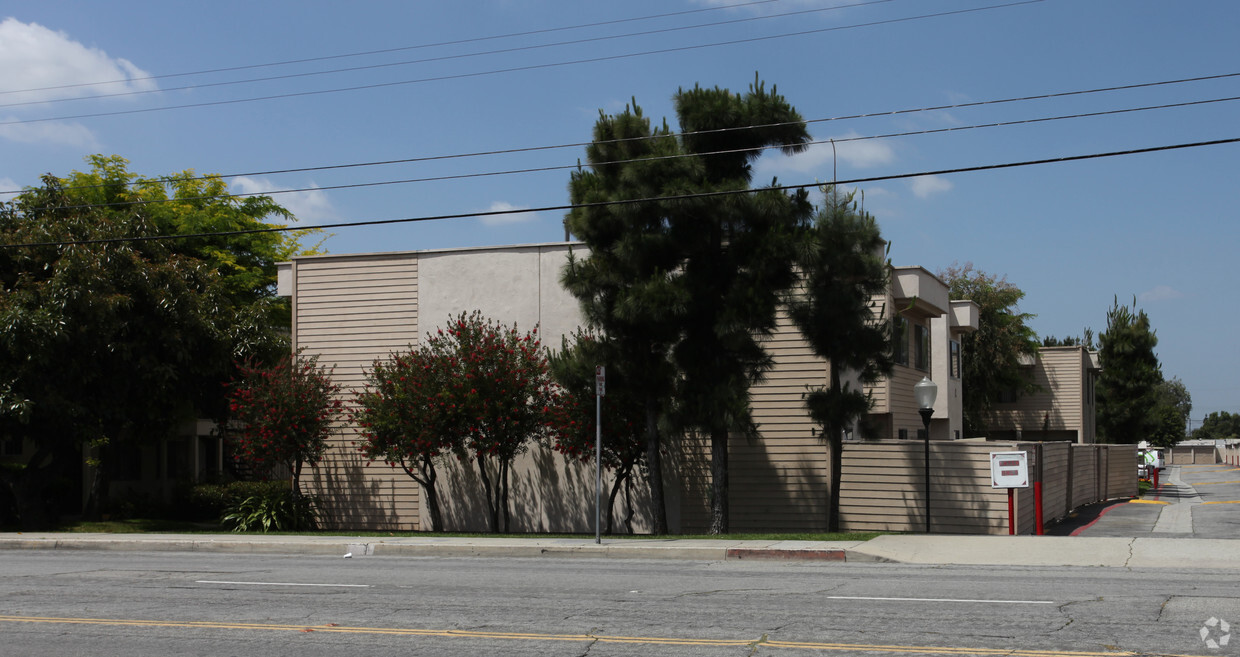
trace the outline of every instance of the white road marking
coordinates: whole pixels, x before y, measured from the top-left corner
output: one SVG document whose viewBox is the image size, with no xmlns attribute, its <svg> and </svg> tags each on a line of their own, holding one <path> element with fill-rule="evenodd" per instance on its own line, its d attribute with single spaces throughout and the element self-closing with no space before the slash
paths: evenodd
<svg viewBox="0 0 1240 657">
<path fill-rule="evenodd" d="M 884 597 L 839 596 L 825 596 L 829 599 L 854 600 L 889 601 L 928 602 L 950 602 L 973 603 L 1016 604 L 1055 604 L 1054 601 L 1008 600 L 982 599 L 960 599 Z"/>
<path fill-rule="evenodd" d="M 271 582 L 254 582 L 232 581 L 199 580 L 195 583 L 204 584 L 243 585 L 264 586 L 291 586 L 314 587 L 339 587 L 362 588 L 370 588 L 372 585 L 350 584 L 301 583 Z"/>
</svg>

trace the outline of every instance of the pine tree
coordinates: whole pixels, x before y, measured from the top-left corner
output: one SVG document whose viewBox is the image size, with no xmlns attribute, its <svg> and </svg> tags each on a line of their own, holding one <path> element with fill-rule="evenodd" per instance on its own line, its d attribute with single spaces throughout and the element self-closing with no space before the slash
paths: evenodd
<svg viewBox="0 0 1240 657">
<path fill-rule="evenodd" d="M 875 321 L 882 313 L 872 299 L 886 289 L 889 268 L 882 254 L 884 243 L 873 217 L 858 210 L 850 197 L 838 198 L 835 189 L 827 188 L 827 201 L 818 214 L 800 261 L 804 291 L 790 304 L 789 314 L 814 352 L 830 363 L 829 385 L 809 392 L 806 398 L 806 407 L 814 421 L 820 425 L 828 445 L 831 468 L 828 496 L 827 531 L 838 531 L 843 431 L 870 409 L 871 401 L 864 391 L 852 388 L 843 378 L 846 373 L 856 373 L 859 383 L 872 382 L 891 371 L 892 363 L 888 323 Z"/>
<path fill-rule="evenodd" d="M 1144 311 L 1137 310 L 1134 298 L 1133 307 L 1119 306 L 1116 298 L 1112 309 L 1108 310 L 1106 331 L 1099 336 L 1101 372 L 1097 384 L 1098 416 L 1098 430 L 1100 441 L 1112 443 L 1132 443 L 1149 439 L 1158 426 L 1153 413 L 1159 398 L 1159 385 L 1163 380 L 1158 359 L 1154 350 L 1157 345 L 1157 338 Z"/>
</svg>

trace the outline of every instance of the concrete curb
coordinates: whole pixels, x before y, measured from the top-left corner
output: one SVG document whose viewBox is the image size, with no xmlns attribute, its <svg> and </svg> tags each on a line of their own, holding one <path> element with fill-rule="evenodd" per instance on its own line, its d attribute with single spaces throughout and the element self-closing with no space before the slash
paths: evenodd
<svg viewBox="0 0 1240 657">
<path fill-rule="evenodd" d="M 717 561 L 747 560 L 978 566 L 1169 568 L 1240 570 L 1240 539 L 1013 536 L 883 535 L 866 542 L 742 541 L 696 539 L 609 540 L 597 545 L 590 539 L 513 539 L 417 537 L 376 538 L 339 536 L 277 537 L 219 535 L 62 535 L 0 535 L 0 550 L 87 550 L 153 552 L 204 552 L 234 554 L 403 557 L 582 558 Z"/>
<path fill-rule="evenodd" d="M 154 536 L 93 535 L 89 536 L 0 537 L 0 550 L 81 550 L 313 555 L 331 556 L 462 557 L 525 558 L 564 557 L 628 559 L 668 559 L 710 561 L 750 559 L 824 561 L 850 561 L 847 548 L 861 543 L 849 542 L 831 546 L 810 542 L 800 545 L 796 542 L 681 540 L 659 541 L 620 540 L 597 544 L 590 541 L 486 540 L 416 539 L 408 542 L 401 539 L 365 541 L 360 538 L 307 538 L 189 537 L 161 538 Z"/>
</svg>

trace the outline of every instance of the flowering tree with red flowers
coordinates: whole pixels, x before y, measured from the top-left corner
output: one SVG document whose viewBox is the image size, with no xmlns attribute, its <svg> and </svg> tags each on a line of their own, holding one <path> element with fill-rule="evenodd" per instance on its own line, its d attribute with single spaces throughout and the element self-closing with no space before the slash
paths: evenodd
<svg viewBox="0 0 1240 657">
<path fill-rule="evenodd" d="M 316 357 L 295 356 L 287 356 L 270 368 L 239 364 L 239 374 L 230 385 L 230 408 L 234 418 L 242 424 L 237 446 L 238 456 L 260 467 L 284 464 L 292 474 L 291 484 L 294 497 L 300 497 L 299 478 L 304 464 L 317 466 L 327 448 L 326 440 L 333 420 L 341 411 L 342 403 L 338 397 L 339 386 L 332 382 L 329 371 L 319 366 Z"/>
<path fill-rule="evenodd" d="M 565 392 L 562 401 L 553 417 L 552 447 L 565 456 L 588 464 L 594 459 L 597 443 L 601 437 L 601 466 L 612 471 L 614 476 L 606 507 L 606 533 L 613 533 L 615 500 L 622 489 L 625 493 L 625 527 L 632 533 L 633 506 L 631 494 L 633 475 L 644 462 L 645 448 L 645 410 L 643 397 L 635 393 L 619 367 L 608 367 L 606 393 L 604 399 L 596 400 L 595 366 L 618 361 L 606 354 L 607 345 L 588 333 L 578 330 L 571 344 L 565 338 L 561 350 L 551 355 L 548 359 L 552 376 Z M 601 435 L 595 431 L 601 413 Z"/>
<path fill-rule="evenodd" d="M 358 450 L 374 461 L 381 459 L 391 467 L 399 467 L 422 487 L 432 531 L 443 531 L 442 511 L 436 487 L 437 474 L 436 461 L 461 444 L 464 428 L 463 416 L 453 393 L 453 380 L 457 375 L 447 358 L 440 358 L 432 345 L 444 338 L 432 337 L 421 347 L 392 355 L 385 361 L 377 360 L 367 374 L 366 388 L 356 394 L 353 421 L 358 425 L 363 441 Z"/>
<path fill-rule="evenodd" d="M 549 375 L 547 357 L 537 337 L 537 330 L 521 334 L 515 325 L 510 327 L 492 321 L 475 312 L 461 314 L 428 341 L 428 348 L 458 373 L 448 387 L 459 418 L 463 420 L 463 444 L 477 466 L 487 500 L 490 527 L 493 532 L 508 531 L 510 516 L 509 501 L 509 475 L 513 459 L 527 450 L 530 442 L 549 434 L 553 426 L 551 419 L 563 396 Z"/>
</svg>

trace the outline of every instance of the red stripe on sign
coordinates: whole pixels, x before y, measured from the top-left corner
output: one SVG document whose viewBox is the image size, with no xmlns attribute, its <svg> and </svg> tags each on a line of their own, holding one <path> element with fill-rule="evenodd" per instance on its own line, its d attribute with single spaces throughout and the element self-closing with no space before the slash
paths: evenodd
<svg viewBox="0 0 1240 657">
<path fill-rule="evenodd" d="M 1011 460 L 1005 461 L 1001 460 L 999 463 L 1000 467 L 1019 467 L 1020 462 L 1015 460 Z"/>
<path fill-rule="evenodd" d="M 1001 476 L 1007 477 L 1016 476 L 1020 475 L 1018 470 L 1001 470 Z"/>
</svg>

